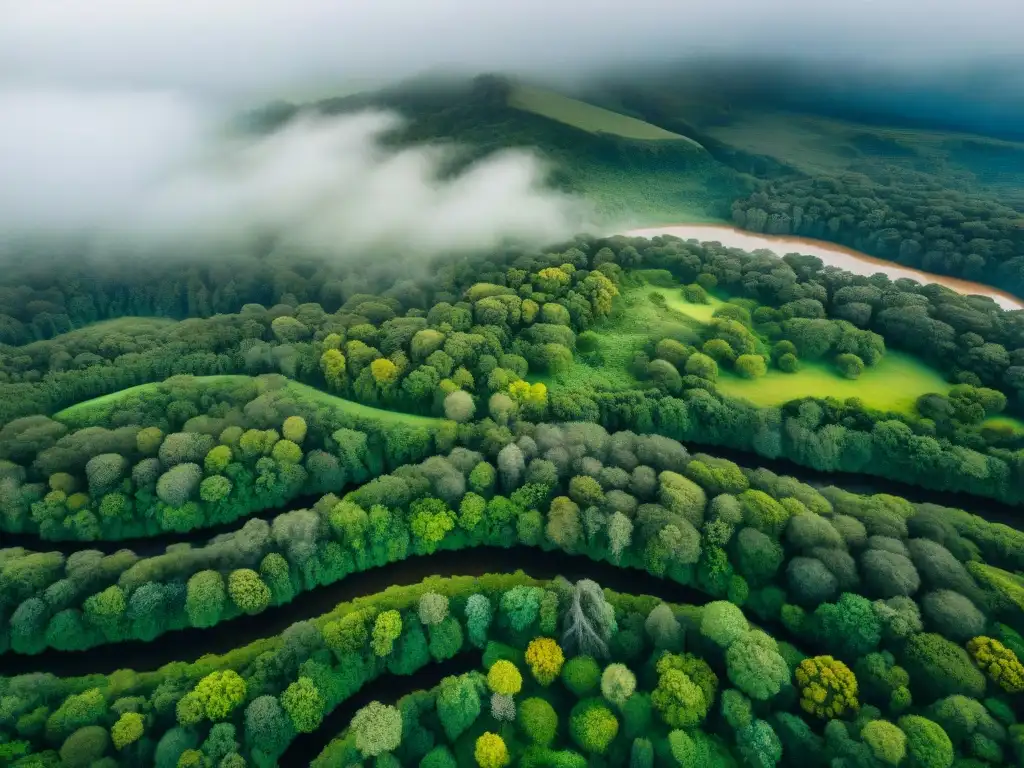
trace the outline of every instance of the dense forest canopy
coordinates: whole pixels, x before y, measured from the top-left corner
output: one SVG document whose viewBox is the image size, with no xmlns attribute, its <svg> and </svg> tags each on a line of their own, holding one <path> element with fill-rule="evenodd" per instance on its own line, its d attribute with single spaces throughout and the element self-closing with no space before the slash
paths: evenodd
<svg viewBox="0 0 1024 768">
<path fill-rule="evenodd" d="M 93 71 L 84 65 L 74 90 L 0 95 L 13 109 L 0 134 L 17 197 L 0 196 L 0 768 L 474 767 L 987 768 L 1024 764 L 1024 312 L 936 284 L 850 273 L 802 253 L 747 252 L 715 242 L 608 234 L 681 221 L 821 239 L 902 265 L 1024 293 L 1024 149 L 985 112 L 961 120 L 894 119 L 893 93 L 837 105 L 819 73 L 752 64 L 739 76 L 725 67 L 559 71 L 568 85 L 528 77 L 579 46 L 628 58 L 636 39 L 656 53 L 663 38 L 637 30 L 676 11 L 635 9 L 639 28 L 575 13 L 577 33 L 509 76 L 428 75 L 383 88 L 318 98 L 290 94 L 220 123 L 189 88 L 181 98 L 151 94 L 154 61 L 132 72 L 143 95 L 100 93 L 108 110 L 80 112 Z M 235 91 L 264 8 L 254 4 L 208 68 L 203 53 L 225 28 L 215 8 L 187 35 L 173 35 L 180 8 L 153 28 L 193 55 L 206 87 Z M 279 68 L 282 49 L 297 68 L 352 56 L 354 26 L 326 24 L 329 52 L 309 33 L 299 53 L 268 36 L 245 69 Z M 23 10 L 10 22 L 41 46 L 38 59 L 0 30 L 0 46 L 60 80 L 61 57 L 43 53 L 54 28 Z M 452 23 L 424 35 L 415 6 L 403 26 L 387 18 L 391 48 L 415 60 L 427 40 L 450 46 Z M 527 3 L 496 10 L 502 36 L 473 38 L 490 61 L 514 34 Z M 280 29 L 297 30 L 320 18 L 298 1 L 285 8 Z M 163 48 L 134 25 L 148 10 L 118 11 L 137 48 Z M 935 93 L 964 94 L 954 78 L 904 105 L 923 114 Z M 933 39 L 923 26 L 899 44 L 907 51 Z M 67 131 L 60 162 L 48 143 L 56 125 Z M 790 36 L 804 15 L 775 7 Z M 888 52 L 884 25 L 872 23 L 872 40 Z M 805 34 L 801 57 L 827 42 Z"/>
</svg>

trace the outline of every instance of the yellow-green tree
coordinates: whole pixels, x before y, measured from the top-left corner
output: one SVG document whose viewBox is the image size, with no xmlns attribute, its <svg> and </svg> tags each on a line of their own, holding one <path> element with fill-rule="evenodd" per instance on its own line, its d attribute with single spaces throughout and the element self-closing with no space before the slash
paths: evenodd
<svg viewBox="0 0 1024 768">
<path fill-rule="evenodd" d="M 320 367 L 329 388 L 333 390 L 339 390 L 344 388 L 346 379 L 346 359 L 343 353 L 334 348 L 325 350 L 320 359 Z"/>
<path fill-rule="evenodd" d="M 540 684 L 545 686 L 551 684 L 559 675 L 564 662 L 564 655 L 562 650 L 555 640 L 545 637 L 539 637 L 532 640 L 528 645 L 525 655 L 525 659 L 533 676 Z"/>
<path fill-rule="evenodd" d="M 859 709 L 857 680 L 854 674 L 844 663 L 829 656 L 817 656 L 802 661 L 795 671 L 796 682 L 801 694 L 801 706 L 806 711 L 817 716 L 832 719 Z"/>
<path fill-rule="evenodd" d="M 1024 667 L 1012 649 L 1007 648 L 997 640 L 984 636 L 974 638 L 967 643 L 967 649 L 973 659 L 986 675 L 1006 691 L 1012 694 L 1024 692 Z"/>
<path fill-rule="evenodd" d="M 474 752 L 475 759 L 480 768 L 502 768 L 510 762 L 509 752 L 503 739 L 497 734 L 490 732 L 485 732 L 476 741 Z"/>
<path fill-rule="evenodd" d="M 522 676 L 517 667 L 511 662 L 503 659 L 494 663 L 488 673 L 487 678 L 488 685 L 493 692 L 502 695 L 511 696 L 519 693 L 522 687 Z"/>
</svg>

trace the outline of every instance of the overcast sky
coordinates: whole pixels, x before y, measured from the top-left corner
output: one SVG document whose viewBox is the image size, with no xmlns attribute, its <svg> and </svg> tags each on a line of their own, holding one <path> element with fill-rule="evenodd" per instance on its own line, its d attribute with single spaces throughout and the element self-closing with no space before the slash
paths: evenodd
<svg viewBox="0 0 1024 768">
<path fill-rule="evenodd" d="M 228 109 L 331 87 L 356 88 L 436 69 L 515 72 L 571 80 L 640 64 L 711 53 L 804 56 L 856 65 L 921 71 L 1019 51 L 1024 12 L 1021 0 L 773 0 L 516 0 L 139 0 L 0 0 L 0 232 L 90 229 L 204 234 L 271 221 L 302 239 L 358 247 L 402 233 L 429 231 L 433 249 L 488 245 L 511 232 L 534 228 L 546 238 L 570 233 L 583 215 L 580 205 L 542 190 L 543 163 L 524 153 L 509 153 L 453 182 L 437 181 L 438 156 L 426 148 L 395 156 L 380 149 L 378 139 L 390 117 L 344 118 L 301 127 L 277 141 L 226 141 L 221 130 Z"/>
<path fill-rule="evenodd" d="M 0 75 L 4 81 L 184 87 L 189 90 L 257 91 L 291 87 L 322 78 L 358 80 L 402 76 L 435 66 L 573 74 L 609 65 L 701 52 L 777 52 L 872 62 L 947 64 L 977 56 L 1019 53 L 1024 4 L 1016 0 L 629 0 L 308 0 L 146 0 L 137 3 L 120 0 L 0 0 Z"/>
</svg>

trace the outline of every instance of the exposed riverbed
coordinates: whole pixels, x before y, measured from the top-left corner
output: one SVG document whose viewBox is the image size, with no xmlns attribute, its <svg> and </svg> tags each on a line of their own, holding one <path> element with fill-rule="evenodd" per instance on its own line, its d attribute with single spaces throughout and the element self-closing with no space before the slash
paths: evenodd
<svg viewBox="0 0 1024 768">
<path fill-rule="evenodd" d="M 686 240 L 693 239 L 703 242 L 718 242 L 725 246 L 750 251 L 766 249 L 781 257 L 792 252 L 818 257 L 827 265 L 837 267 L 855 274 L 867 276 L 882 272 L 892 279 L 907 278 L 923 284 L 936 283 L 963 294 L 989 297 L 1004 309 L 1013 310 L 1024 308 L 1024 301 L 1007 292 L 983 284 L 906 267 L 828 242 L 800 237 L 767 235 L 747 232 L 729 226 L 686 224 L 636 229 L 625 232 L 626 236 L 650 238 L 661 235 L 672 235 Z"/>
</svg>

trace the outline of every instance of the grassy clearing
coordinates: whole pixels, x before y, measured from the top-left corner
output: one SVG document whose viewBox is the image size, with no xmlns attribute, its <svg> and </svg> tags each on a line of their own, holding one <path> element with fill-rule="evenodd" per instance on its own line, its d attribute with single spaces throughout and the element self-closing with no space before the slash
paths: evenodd
<svg viewBox="0 0 1024 768">
<path fill-rule="evenodd" d="M 911 414 L 915 413 L 915 402 L 920 395 L 935 392 L 945 394 L 952 387 L 938 372 L 911 356 L 890 350 L 879 363 L 869 368 L 856 380 L 847 379 L 835 373 L 832 367 L 824 363 L 804 362 L 799 372 L 790 374 L 772 368 L 764 377 L 754 380 L 743 379 L 729 372 L 722 372 L 717 383 L 718 390 L 733 397 L 742 398 L 760 406 L 774 406 L 803 397 L 831 397 L 841 400 L 853 397 L 859 398 L 870 408 Z"/>
<path fill-rule="evenodd" d="M 535 376 L 530 380 L 565 386 L 588 384 L 599 390 L 617 391 L 635 387 L 641 383 L 627 370 L 633 356 L 651 340 L 669 337 L 690 345 L 699 345 L 701 326 L 711 320 L 714 310 L 726 302 L 721 297 L 711 296 L 709 304 L 695 304 L 685 301 L 677 284 L 665 272 L 657 270 L 639 270 L 634 273 L 637 282 L 623 290 L 612 317 L 595 330 L 599 337 L 598 348 L 604 363 L 599 368 L 577 361 L 567 372 L 557 376 Z M 891 351 L 878 364 L 868 369 L 856 380 L 845 379 L 826 363 L 804 362 L 799 373 L 788 374 L 773 368 L 762 378 L 750 381 L 723 370 L 716 385 L 723 394 L 744 399 L 759 406 L 775 406 L 804 397 L 848 399 L 856 396 L 869 408 L 913 414 L 918 396 L 929 392 L 947 393 L 952 386 L 936 370 L 907 354 Z M 664 297 L 664 305 L 652 297 L 656 293 Z"/>
<path fill-rule="evenodd" d="M 111 411 L 130 398 L 158 392 L 160 386 L 165 382 L 154 382 L 135 386 L 75 404 L 56 413 L 52 418 L 58 421 L 76 424 L 82 424 L 105 421 Z M 192 379 L 198 384 L 208 386 L 220 384 L 243 383 L 250 381 L 251 377 L 243 375 L 218 375 L 199 377 L 182 377 Z"/>
<path fill-rule="evenodd" d="M 697 304 L 686 301 L 677 289 L 665 293 L 666 306 L 675 311 L 680 312 L 703 324 L 710 322 L 716 309 L 727 302 L 719 298 L 709 295 L 709 304 Z"/>
<path fill-rule="evenodd" d="M 658 127 L 650 123 L 571 98 L 549 90 L 516 84 L 510 95 L 508 103 L 511 107 L 539 115 L 591 133 L 604 133 L 630 139 L 650 141 L 684 141 L 703 149 L 699 143 L 685 136 Z"/>
<path fill-rule="evenodd" d="M 441 423 L 441 419 L 385 410 L 351 401 L 290 380 L 284 387 L 295 401 L 319 407 L 325 406 L 337 409 L 353 418 L 376 422 L 385 427 L 399 425 L 434 428 Z M 103 422 L 113 410 L 130 398 L 157 392 L 164 382 L 156 382 L 136 386 L 76 404 L 59 412 L 52 417 L 56 420 L 77 425 Z M 220 375 L 190 378 L 199 386 L 208 386 L 237 384 L 242 385 L 254 381 L 254 377 L 243 375 Z"/>
<path fill-rule="evenodd" d="M 339 409 L 352 417 L 376 421 L 385 426 L 397 425 L 435 427 L 442 423 L 442 419 L 387 410 L 358 403 L 324 392 L 307 385 L 290 381 L 286 388 L 295 400 L 315 405 L 327 406 Z"/>
</svg>

